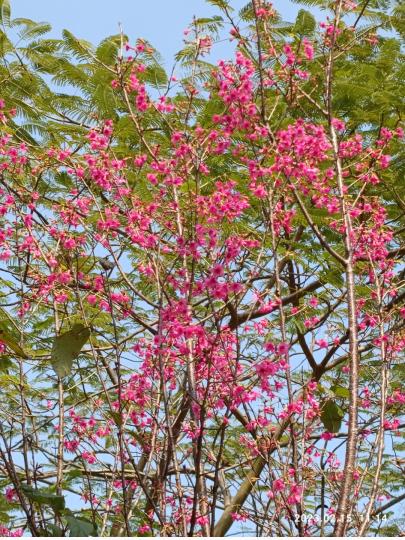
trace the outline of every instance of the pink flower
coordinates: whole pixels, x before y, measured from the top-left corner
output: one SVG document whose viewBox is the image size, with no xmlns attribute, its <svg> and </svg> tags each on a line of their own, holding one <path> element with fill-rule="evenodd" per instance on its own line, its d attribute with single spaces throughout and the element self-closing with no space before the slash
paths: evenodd
<svg viewBox="0 0 405 540">
<path fill-rule="evenodd" d="M 90 464 L 94 464 L 96 462 L 96 458 L 95 455 L 94 455 L 89 452 L 85 451 L 86 452 L 82 452 L 81 457 Z"/>
<path fill-rule="evenodd" d="M 305 55 L 308 60 L 312 60 L 314 56 L 314 50 L 313 46 L 306 37 L 303 39 L 304 53 Z"/>
<path fill-rule="evenodd" d="M 23 534 L 23 529 L 16 529 L 13 531 L 6 527 L 2 525 L 0 525 L 0 536 L 3 537 L 21 537 Z"/>
<path fill-rule="evenodd" d="M 79 440 L 75 439 L 71 441 L 65 440 L 64 442 L 64 446 L 67 451 L 71 452 L 75 452 L 79 446 L 80 443 Z"/>
<path fill-rule="evenodd" d="M 304 326 L 307 328 L 311 328 L 317 324 L 320 320 L 318 317 L 312 317 L 310 318 L 305 320 L 304 322 Z"/>
<path fill-rule="evenodd" d="M 283 480 L 281 479 L 276 479 L 273 483 L 273 489 L 274 493 L 276 493 L 285 489 L 285 484 Z"/>
<path fill-rule="evenodd" d="M 282 355 L 284 355 L 288 353 L 289 349 L 289 344 L 285 343 L 280 343 L 277 347 L 277 354 Z"/>
<path fill-rule="evenodd" d="M 235 513 L 231 513 L 231 516 L 234 521 L 239 521 L 246 522 L 247 520 L 247 516 L 244 514 L 242 514 L 234 512 Z"/>
<path fill-rule="evenodd" d="M 297 504 L 301 502 L 302 495 L 303 491 L 303 487 L 296 484 L 293 484 L 290 489 L 290 493 L 286 501 L 290 504 Z"/>
<path fill-rule="evenodd" d="M 139 155 L 134 159 L 134 163 L 136 167 L 141 167 L 145 164 L 147 160 L 147 157 L 144 153 L 143 155 Z"/>
<path fill-rule="evenodd" d="M 219 277 L 223 275 L 224 271 L 223 265 L 217 264 L 212 268 L 212 270 L 211 272 L 214 277 Z"/>
<path fill-rule="evenodd" d="M 333 118 L 331 122 L 332 126 L 338 131 L 340 131 L 344 130 L 345 126 L 345 124 L 342 120 L 335 118 Z"/>
<path fill-rule="evenodd" d="M 61 304 L 66 302 L 68 299 L 68 297 L 66 293 L 59 293 L 61 294 L 56 294 L 54 298 L 55 298 L 55 303 Z"/>
<path fill-rule="evenodd" d="M 5 497 L 7 501 L 7 502 L 11 503 L 18 502 L 19 499 L 18 498 L 17 493 L 14 488 L 8 487 L 5 492 Z"/>
<path fill-rule="evenodd" d="M 209 524 L 209 521 L 208 516 L 198 516 L 196 519 L 196 523 L 201 526 L 203 526 Z"/>
</svg>

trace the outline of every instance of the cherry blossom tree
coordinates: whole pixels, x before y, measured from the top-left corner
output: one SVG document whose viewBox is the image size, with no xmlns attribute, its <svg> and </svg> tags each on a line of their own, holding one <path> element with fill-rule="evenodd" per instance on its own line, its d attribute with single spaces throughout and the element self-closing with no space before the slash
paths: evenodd
<svg viewBox="0 0 405 540">
<path fill-rule="evenodd" d="M 399 38 L 404 34 L 404 10 L 394 2 L 337 0 L 308 2 L 325 10 L 321 21 L 302 8 L 294 23 L 286 23 L 265 0 L 252 0 L 238 15 L 227 0 L 210 0 L 217 13 L 211 18 L 192 20 L 173 71 L 167 75 L 158 54 L 148 42 L 118 33 L 95 47 L 65 31 L 62 40 L 43 37 L 50 27 L 24 19 L 12 20 L 8 0 L 2 0 L 0 135 L 0 270 L 1 274 L 0 339 L 0 533 L 5 536 L 218 536 L 245 531 L 257 536 L 399 535 L 404 466 L 401 415 L 405 401 L 400 360 L 404 347 L 404 238 L 403 67 Z M 224 35 L 233 46 L 232 57 L 211 65 L 209 52 Z M 10 29 L 21 32 L 14 46 Z"/>
</svg>

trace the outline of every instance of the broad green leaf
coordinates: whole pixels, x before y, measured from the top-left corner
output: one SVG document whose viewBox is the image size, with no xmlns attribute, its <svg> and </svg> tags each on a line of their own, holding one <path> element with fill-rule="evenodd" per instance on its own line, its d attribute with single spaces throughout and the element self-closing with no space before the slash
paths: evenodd
<svg viewBox="0 0 405 540">
<path fill-rule="evenodd" d="M 8 348 L 12 350 L 18 357 L 25 358 L 29 358 L 24 351 L 18 343 L 18 338 L 6 321 L 0 321 L 0 341 L 6 344 Z"/>
<path fill-rule="evenodd" d="M 63 535 L 64 531 L 59 527 L 53 524 L 48 524 L 46 529 L 42 529 L 40 530 L 41 536 L 48 537 L 63 537 Z"/>
<path fill-rule="evenodd" d="M 331 390 L 336 396 L 344 398 L 349 398 L 350 396 L 349 390 L 346 388 L 339 385 L 335 385 L 331 387 Z"/>
<path fill-rule="evenodd" d="M 73 360 L 77 358 L 83 346 L 87 341 L 90 335 L 90 330 L 82 324 L 75 324 L 71 330 L 55 338 L 54 341 L 51 356 L 52 365 L 57 375 L 62 378 L 70 374 L 73 362 Z"/>
<path fill-rule="evenodd" d="M 56 511 L 62 511 L 65 507 L 65 500 L 63 496 L 54 494 L 46 491 L 33 488 L 30 486 L 24 484 L 21 486 L 23 492 L 28 499 L 35 502 L 49 506 Z"/>
<path fill-rule="evenodd" d="M 321 420 L 326 430 L 331 433 L 335 433 L 339 431 L 344 414 L 342 410 L 333 400 L 329 399 L 324 404 L 322 408 L 321 416 Z"/>
<path fill-rule="evenodd" d="M 74 537 L 86 537 L 93 536 L 97 535 L 96 527 L 91 522 L 86 519 L 82 518 L 77 518 L 72 515 L 67 515 L 66 518 L 67 524 L 70 532 L 69 536 Z"/>
<path fill-rule="evenodd" d="M 54 176 L 54 180 L 59 184 L 65 187 L 69 187 L 73 186 L 71 178 L 66 171 L 60 171 L 62 172 L 57 172 Z"/>
</svg>

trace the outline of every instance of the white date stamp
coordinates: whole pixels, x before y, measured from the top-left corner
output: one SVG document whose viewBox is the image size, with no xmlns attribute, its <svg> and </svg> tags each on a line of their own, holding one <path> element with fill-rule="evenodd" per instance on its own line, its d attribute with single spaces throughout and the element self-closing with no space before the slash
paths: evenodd
<svg viewBox="0 0 405 540">
<path fill-rule="evenodd" d="M 319 514 L 307 513 L 303 513 L 301 514 L 294 514 L 294 523 L 301 523 L 305 525 L 325 525 L 334 524 L 338 521 L 344 521 L 344 516 L 338 518 L 333 514 L 326 514 L 323 516 Z M 386 515 L 382 514 L 374 517 L 373 519 L 384 523 L 388 519 Z M 346 520 L 350 525 L 354 520 L 352 516 L 347 516 Z"/>
</svg>

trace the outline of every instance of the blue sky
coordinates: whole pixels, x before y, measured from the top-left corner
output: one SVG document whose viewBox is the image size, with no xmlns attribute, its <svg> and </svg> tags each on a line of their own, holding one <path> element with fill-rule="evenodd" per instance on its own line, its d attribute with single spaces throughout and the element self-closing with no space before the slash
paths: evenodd
<svg viewBox="0 0 405 540">
<path fill-rule="evenodd" d="M 38 21 L 48 21 L 53 27 L 52 35 L 56 37 L 60 36 L 62 29 L 67 28 L 76 36 L 87 40 L 93 43 L 97 43 L 109 35 L 118 33 L 118 23 L 122 23 L 125 32 L 130 38 L 132 42 L 139 37 L 145 38 L 160 51 L 166 62 L 166 67 L 170 67 L 174 53 L 182 47 L 183 31 L 191 20 L 193 16 L 202 17 L 218 14 L 217 9 L 202 0 L 71 0 L 67 1 L 59 0 L 11 0 L 12 10 L 12 17 L 26 17 Z M 276 0 L 272 3 L 281 14 L 285 20 L 294 20 L 299 7 L 288 0 Z M 215 56 L 226 56 L 227 50 L 226 44 L 220 44 L 216 46 Z M 239 9 L 247 4 L 247 0 L 230 0 L 235 9 Z"/>
</svg>

